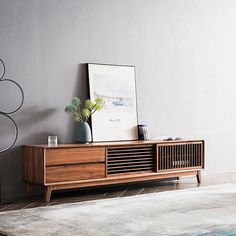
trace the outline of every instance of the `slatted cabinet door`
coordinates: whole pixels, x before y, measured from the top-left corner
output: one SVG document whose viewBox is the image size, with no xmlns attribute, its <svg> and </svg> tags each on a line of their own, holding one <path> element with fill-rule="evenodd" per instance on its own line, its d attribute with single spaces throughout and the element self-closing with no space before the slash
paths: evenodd
<svg viewBox="0 0 236 236">
<path fill-rule="evenodd" d="M 128 174 L 132 174 L 136 172 L 139 173 L 150 172 L 154 172 L 156 163 L 155 164 L 156 156 L 156 145 L 133 145 L 135 146 L 113 147 L 108 147 L 107 150 L 107 176 L 123 174 L 121 175 Z"/>
<path fill-rule="evenodd" d="M 180 169 L 199 168 L 203 168 L 204 166 L 204 154 L 203 150 L 204 148 L 204 143 L 200 141 L 201 142 L 192 142 L 184 143 L 168 144 L 170 143 L 162 144 L 157 144 L 157 170 L 159 171 L 176 170 Z"/>
</svg>

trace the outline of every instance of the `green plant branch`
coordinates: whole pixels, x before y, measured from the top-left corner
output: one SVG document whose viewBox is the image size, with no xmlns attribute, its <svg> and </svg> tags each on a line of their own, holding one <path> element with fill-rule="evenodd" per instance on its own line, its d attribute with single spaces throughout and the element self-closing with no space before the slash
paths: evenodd
<svg viewBox="0 0 236 236">
<path fill-rule="evenodd" d="M 99 97 L 95 100 L 95 105 L 94 102 L 92 100 L 88 99 L 85 101 L 83 107 L 80 106 L 82 106 L 79 98 L 78 97 L 74 97 L 71 104 L 65 108 L 65 112 L 70 113 L 71 113 L 76 123 L 77 122 L 87 122 L 90 116 L 95 113 L 95 112 L 100 110 L 103 109 L 104 105 L 103 99 Z"/>
</svg>

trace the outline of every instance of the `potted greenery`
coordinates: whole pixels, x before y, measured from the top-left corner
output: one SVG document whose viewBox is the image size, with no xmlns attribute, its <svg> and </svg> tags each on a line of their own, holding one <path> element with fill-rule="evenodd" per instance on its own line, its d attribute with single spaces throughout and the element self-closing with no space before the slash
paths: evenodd
<svg viewBox="0 0 236 236">
<path fill-rule="evenodd" d="M 70 113 L 71 113 L 73 118 L 76 123 L 75 130 L 75 141 L 81 143 L 88 143 L 92 141 L 91 132 L 90 126 L 89 126 L 87 122 L 90 116 L 97 111 L 102 110 L 104 106 L 104 102 L 102 98 L 99 97 L 95 99 L 95 101 L 88 99 L 82 104 L 80 98 L 76 97 L 74 97 L 70 105 L 65 107 L 65 112 Z"/>
</svg>

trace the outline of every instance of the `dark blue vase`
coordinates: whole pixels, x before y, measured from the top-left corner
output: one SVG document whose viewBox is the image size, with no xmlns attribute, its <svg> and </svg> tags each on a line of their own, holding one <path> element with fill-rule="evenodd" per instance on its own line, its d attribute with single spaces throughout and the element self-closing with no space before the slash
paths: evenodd
<svg viewBox="0 0 236 236">
<path fill-rule="evenodd" d="M 74 138 L 75 142 L 80 143 L 88 143 L 92 141 L 91 133 L 91 129 L 87 122 L 76 122 L 75 127 L 75 133 Z"/>
</svg>

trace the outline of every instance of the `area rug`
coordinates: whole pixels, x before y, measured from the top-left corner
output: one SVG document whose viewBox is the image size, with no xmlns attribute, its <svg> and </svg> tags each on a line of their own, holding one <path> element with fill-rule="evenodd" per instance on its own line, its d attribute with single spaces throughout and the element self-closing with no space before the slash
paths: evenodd
<svg viewBox="0 0 236 236">
<path fill-rule="evenodd" d="M 13 236 L 108 236 L 153 236 L 161 235 L 165 236 L 172 235 L 192 235 L 203 236 L 207 235 L 222 236 L 229 236 L 236 235 L 236 185 L 232 184 L 224 184 L 215 186 L 155 193 L 126 197 L 67 204 L 14 211 L 0 213 L 0 233 Z"/>
</svg>

